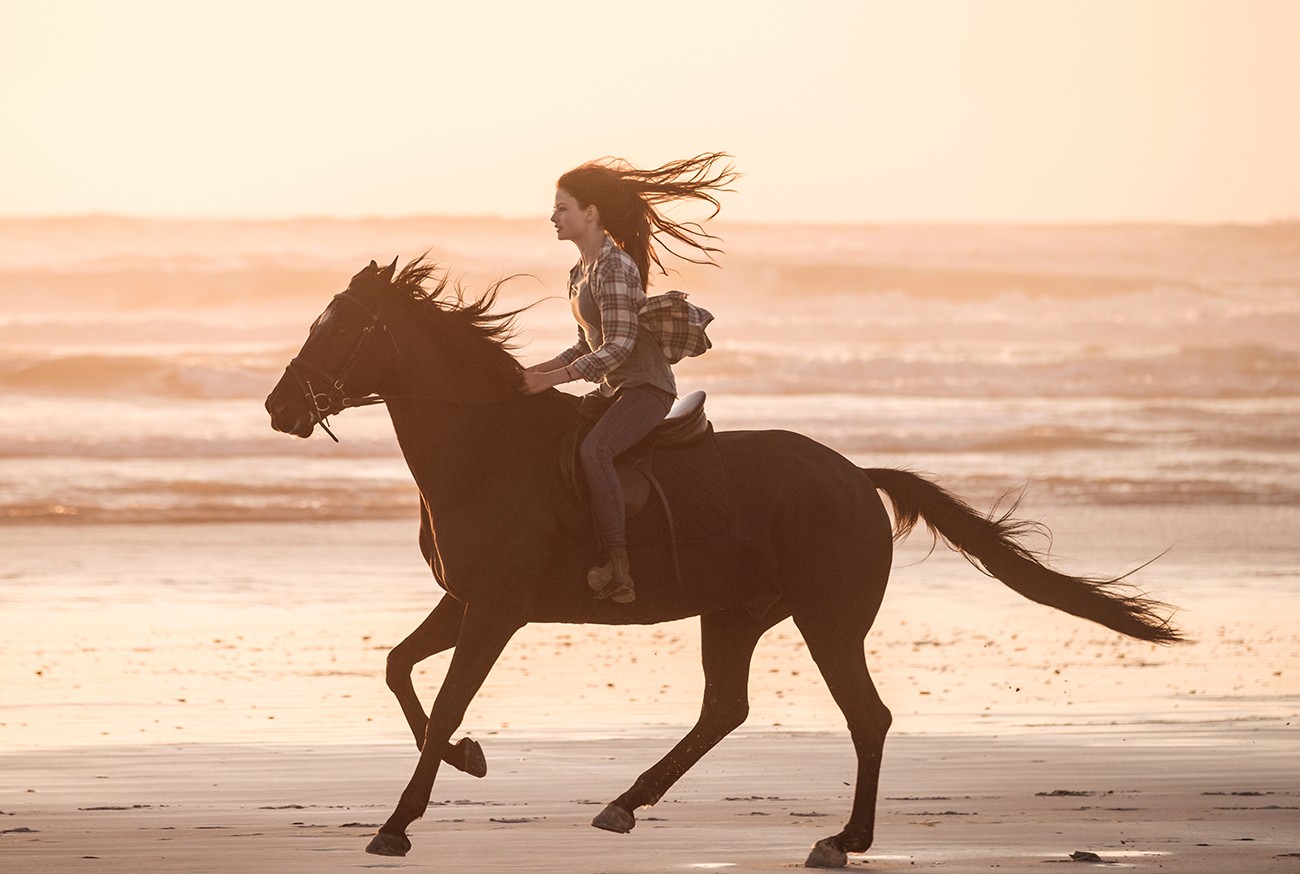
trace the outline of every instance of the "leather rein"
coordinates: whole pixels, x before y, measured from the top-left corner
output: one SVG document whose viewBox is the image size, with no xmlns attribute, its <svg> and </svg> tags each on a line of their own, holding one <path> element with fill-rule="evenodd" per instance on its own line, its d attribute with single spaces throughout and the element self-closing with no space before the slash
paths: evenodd
<svg viewBox="0 0 1300 874">
<path fill-rule="evenodd" d="M 348 408 L 384 403 L 384 398 L 374 394 L 359 398 L 351 398 L 346 395 L 343 386 L 358 361 L 365 342 L 377 328 L 383 331 L 396 351 L 396 344 L 378 314 L 345 290 L 336 295 L 334 300 L 344 300 L 358 307 L 369 317 L 369 321 L 360 332 L 352 349 L 338 374 L 334 375 L 315 365 L 296 356 L 287 364 L 286 371 L 294 377 L 302 391 L 315 425 L 319 426 L 338 444 L 338 439 L 328 425 L 327 417 Z M 313 378 L 326 387 L 322 392 L 313 383 Z"/>
</svg>

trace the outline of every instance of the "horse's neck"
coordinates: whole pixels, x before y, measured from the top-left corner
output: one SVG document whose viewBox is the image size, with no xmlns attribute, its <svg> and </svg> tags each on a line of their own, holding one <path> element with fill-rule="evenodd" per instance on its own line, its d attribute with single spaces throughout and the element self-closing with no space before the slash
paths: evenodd
<svg viewBox="0 0 1300 874">
<path fill-rule="evenodd" d="M 572 406 L 556 396 L 543 396 L 482 403 L 452 403 L 391 399 L 388 405 L 397 438 L 412 474 L 431 509 L 449 509 L 467 500 L 481 501 L 484 483 L 531 479 L 541 465 L 558 465 L 559 443 L 576 418 Z"/>
<path fill-rule="evenodd" d="M 398 325 L 397 347 L 410 353 L 385 394 L 398 441 L 413 475 L 429 507 L 453 514 L 469 504 L 480 506 L 494 495 L 493 484 L 534 478 L 555 457 L 561 437 L 577 418 L 575 405 L 553 391 L 534 396 L 521 395 L 517 365 L 504 349 L 487 337 L 475 338 L 472 332 L 457 336 L 457 322 L 447 313 L 441 322 L 413 317 Z"/>
</svg>

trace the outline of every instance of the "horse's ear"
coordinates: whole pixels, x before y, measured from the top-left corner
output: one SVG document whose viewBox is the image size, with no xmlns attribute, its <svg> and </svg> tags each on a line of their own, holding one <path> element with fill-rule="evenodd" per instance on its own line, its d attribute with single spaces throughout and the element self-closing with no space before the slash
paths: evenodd
<svg viewBox="0 0 1300 874">
<path fill-rule="evenodd" d="M 399 258 L 395 257 L 390 265 L 386 266 L 380 272 L 380 276 L 384 281 L 386 283 L 391 283 Z"/>
<path fill-rule="evenodd" d="M 356 274 L 352 278 L 349 284 L 349 289 L 361 281 L 366 280 L 380 270 L 380 269 L 374 260 L 371 260 L 369 264 Z"/>
</svg>

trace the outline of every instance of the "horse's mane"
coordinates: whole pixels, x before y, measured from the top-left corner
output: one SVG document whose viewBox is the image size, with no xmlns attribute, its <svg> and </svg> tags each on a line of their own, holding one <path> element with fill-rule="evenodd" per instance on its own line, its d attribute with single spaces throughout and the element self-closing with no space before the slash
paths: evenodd
<svg viewBox="0 0 1300 874">
<path fill-rule="evenodd" d="M 393 279 L 390 288 L 391 293 L 406 295 L 413 303 L 422 320 L 431 328 L 444 330 L 447 325 L 453 326 L 453 336 L 467 337 L 493 351 L 485 356 L 485 365 L 516 377 L 521 368 L 511 351 L 516 347 L 516 319 L 527 307 L 499 312 L 495 311 L 499 292 L 506 279 L 493 283 L 482 293 L 476 296 L 467 295 L 459 281 L 452 281 L 450 274 L 435 263 L 422 256 L 406 264 Z"/>
</svg>

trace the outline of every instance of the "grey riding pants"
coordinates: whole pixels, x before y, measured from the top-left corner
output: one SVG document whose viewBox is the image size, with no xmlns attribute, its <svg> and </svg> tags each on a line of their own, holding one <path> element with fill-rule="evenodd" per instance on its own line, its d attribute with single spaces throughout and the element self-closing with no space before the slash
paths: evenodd
<svg viewBox="0 0 1300 874">
<path fill-rule="evenodd" d="M 670 393 L 650 384 L 618 389 L 611 405 L 584 439 L 580 448 L 580 461 L 588 483 L 598 535 L 604 548 L 626 547 L 626 525 L 623 490 L 613 462 L 616 457 L 636 444 L 667 416 L 674 399 Z"/>
</svg>

